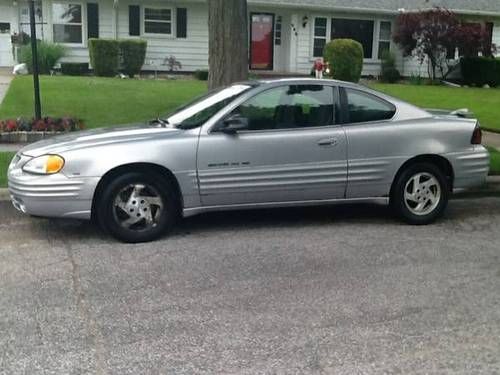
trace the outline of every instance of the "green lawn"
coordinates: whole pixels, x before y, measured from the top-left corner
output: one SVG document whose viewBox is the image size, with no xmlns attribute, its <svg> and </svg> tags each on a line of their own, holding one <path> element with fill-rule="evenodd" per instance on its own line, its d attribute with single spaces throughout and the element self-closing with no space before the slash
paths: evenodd
<svg viewBox="0 0 500 375">
<path fill-rule="evenodd" d="M 490 147 L 487 147 L 489 152 L 490 152 L 490 174 L 493 175 L 500 175 L 500 151 Z"/>
<path fill-rule="evenodd" d="M 87 128 L 123 124 L 145 120 L 167 113 L 182 104 L 207 90 L 206 82 L 191 80 L 137 80 L 110 78 L 80 77 L 59 77 L 42 76 L 40 79 L 43 116 L 73 116 L 83 119 Z M 4 100 L 0 107 L 0 119 L 23 117 L 33 117 L 33 86 L 31 76 L 22 76 L 14 79 Z"/>
<path fill-rule="evenodd" d="M 7 177 L 6 177 L 8 166 L 12 158 L 14 157 L 15 153 L 9 152 L 0 152 L 0 187 L 6 187 L 7 185 Z"/>
<path fill-rule="evenodd" d="M 421 107 L 426 108 L 455 110 L 461 108 L 468 108 L 479 119 L 481 124 L 484 129 L 500 132 L 500 89 L 464 88 L 455 88 L 443 86 L 423 86 L 400 84 L 382 84 L 376 83 L 369 86 L 390 95 L 397 97 Z"/>
</svg>

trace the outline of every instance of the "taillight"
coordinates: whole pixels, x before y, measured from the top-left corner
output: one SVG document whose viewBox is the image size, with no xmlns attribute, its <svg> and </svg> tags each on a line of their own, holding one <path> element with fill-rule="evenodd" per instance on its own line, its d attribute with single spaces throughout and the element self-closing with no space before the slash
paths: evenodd
<svg viewBox="0 0 500 375">
<path fill-rule="evenodd" d="M 482 142 L 482 133 L 479 122 L 477 124 L 473 132 L 471 140 L 471 144 L 478 145 L 480 145 Z"/>
</svg>

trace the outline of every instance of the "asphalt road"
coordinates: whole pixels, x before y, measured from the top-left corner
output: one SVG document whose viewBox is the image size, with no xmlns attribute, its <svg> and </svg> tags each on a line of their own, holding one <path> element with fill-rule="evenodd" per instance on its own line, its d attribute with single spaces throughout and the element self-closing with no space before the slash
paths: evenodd
<svg viewBox="0 0 500 375">
<path fill-rule="evenodd" d="M 0 374 L 264 374 L 416 374 L 500 374 L 500 197 L 452 201 L 445 218 L 431 227 L 411 227 L 395 221 L 384 206 L 371 205 L 208 214 L 183 221 L 172 236 L 151 244 L 133 245 L 118 244 L 88 224 L 34 219 L 19 215 L 5 202 L 0 205 Z"/>
</svg>

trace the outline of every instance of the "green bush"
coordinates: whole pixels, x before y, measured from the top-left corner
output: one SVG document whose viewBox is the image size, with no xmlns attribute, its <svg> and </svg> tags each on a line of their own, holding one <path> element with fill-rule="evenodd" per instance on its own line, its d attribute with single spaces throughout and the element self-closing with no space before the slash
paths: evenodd
<svg viewBox="0 0 500 375">
<path fill-rule="evenodd" d="M 89 47 L 90 62 L 94 70 L 94 74 L 97 76 L 114 76 L 118 73 L 120 48 L 118 40 L 106 39 L 89 39 L 88 43 Z"/>
<path fill-rule="evenodd" d="M 61 70 L 62 74 L 72 76 L 81 76 L 87 74 L 89 70 L 88 63 L 61 63 Z"/>
<path fill-rule="evenodd" d="M 195 71 L 194 75 L 197 80 L 206 81 L 208 80 L 208 74 L 209 74 L 208 70 L 198 70 L 196 71 Z"/>
<path fill-rule="evenodd" d="M 326 44 L 324 51 L 324 60 L 329 63 L 330 69 L 330 74 L 332 78 L 356 83 L 360 80 L 363 64 L 363 58 L 364 58 L 362 45 L 358 42 L 350 39 L 336 39 Z"/>
<path fill-rule="evenodd" d="M 122 58 L 123 68 L 124 73 L 132 78 L 141 71 L 141 69 L 144 64 L 146 55 L 147 45 L 147 40 L 127 39 L 124 40 L 120 40 L 119 43 Z"/>
<path fill-rule="evenodd" d="M 396 67 L 395 56 L 389 51 L 385 51 L 381 57 L 382 62 L 381 65 L 381 81 L 388 83 L 394 83 L 398 81 L 401 77 L 400 73 Z"/>
<path fill-rule="evenodd" d="M 495 87 L 500 85 L 500 59 L 498 59 L 487 57 L 471 57 L 467 58 L 462 58 L 460 62 L 462 75 L 464 83 L 468 85 L 483 86 L 487 84 L 490 86 Z"/>
<path fill-rule="evenodd" d="M 65 56 L 66 52 L 66 48 L 60 44 L 56 44 L 43 41 L 37 41 L 37 50 L 39 70 L 40 74 L 50 74 L 51 70 L 61 58 Z M 32 73 L 33 69 L 32 58 L 32 53 L 31 44 L 26 44 L 28 45 L 23 45 L 20 49 L 20 62 L 26 64 L 29 72 Z"/>
</svg>

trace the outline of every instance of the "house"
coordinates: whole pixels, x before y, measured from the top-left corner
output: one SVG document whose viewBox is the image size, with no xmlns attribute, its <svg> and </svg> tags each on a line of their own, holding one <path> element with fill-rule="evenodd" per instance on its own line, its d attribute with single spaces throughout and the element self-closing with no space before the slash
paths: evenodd
<svg viewBox="0 0 500 375">
<path fill-rule="evenodd" d="M 248 0 L 250 69 L 285 74 L 309 74 L 314 58 L 322 55 L 323 46 L 331 39 L 342 37 L 356 39 L 362 43 L 365 55 L 363 75 L 378 75 L 380 71 L 380 56 L 382 51 L 389 49 L 395 53 L 399 70 L 406 76 L 417 74 L 425 75 L 428 70 L 414 59 L 403 58 L 402 53 L 390 39 L 397 12 L 431 8 L 438 5 L 455 11 L 469 22 L 479 23 L 490 33 L 492 42 L 500 45 L 500 0 L 258 0 Z M 163 59 L 173 55 L 182 65 L 182 71 L 193 71 L 208 68 L 208 16 L 206 0 L 40 0 L 36 4 L 37 35 L 43 39 L 68 45 L 68 54 L 64 61 L 75 62 L 89 62 L 87 42 L 90 37 L 111 38 L 144 38 L 149 42 L 144 70 L 167 70 Z M 20 32 L 29 33 L 29 15 L 27 2 L 22 0 L 0 0 L 0 66 L 9 66 L 15 63 L 16 53 L 11 44 L 11 35 Z"/>
</svg>

